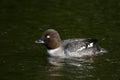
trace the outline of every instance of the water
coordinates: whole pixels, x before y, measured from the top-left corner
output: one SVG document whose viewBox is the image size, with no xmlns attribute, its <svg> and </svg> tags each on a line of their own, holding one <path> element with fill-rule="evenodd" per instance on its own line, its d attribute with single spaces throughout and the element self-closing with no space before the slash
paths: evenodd
<svg viewBox="0 0 120 80">
<path fill-rule="evenodd" d="M 8 0 L 4 0 L 0 1 L 0 80 L 49 80 L 78 80 L 82 79 L 83 80 L 120 80 L 120 67 L 119 69 L 120 63 L 120 48 L 119 50 L 120 44 L 120 9 L 119 11 L 120 5 L 120 1 L 118 0 L 97 0 L 93 1 L 87 0 L 82 1 L 68 0 L 57 0 L 59 1 L 53 0 L 28 0 L 24 1 L 24 0 L 19 1 L 15 0 L 10 1 Z M 52 58 L 48 58 L 46 55 L 46 50 L 44 46 L 35 44 L 34 41 L 38 39 L 42 33 L 44 31 L 49 28 L 53 28 L 57 30 L 60 34 L 62 39 L 75 38 L 84 38 L 89 37 L 96 38 L 99 40 L 99 44 L 103 47 L 108 50 L 108 53 L 107 53 L 103 55 L 88 59 L 66 59 Z"/>
</svg>

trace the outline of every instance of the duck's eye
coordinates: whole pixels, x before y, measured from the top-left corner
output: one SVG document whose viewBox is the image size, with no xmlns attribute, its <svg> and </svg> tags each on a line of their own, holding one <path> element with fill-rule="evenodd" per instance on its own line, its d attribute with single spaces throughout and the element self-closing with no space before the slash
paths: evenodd
<svg viewBox="0 0 120 80">
<path fill-rule="evenodd" d="M 50 38 L 50 35 L 47 35 L 46 38 Z"/>
</svg>

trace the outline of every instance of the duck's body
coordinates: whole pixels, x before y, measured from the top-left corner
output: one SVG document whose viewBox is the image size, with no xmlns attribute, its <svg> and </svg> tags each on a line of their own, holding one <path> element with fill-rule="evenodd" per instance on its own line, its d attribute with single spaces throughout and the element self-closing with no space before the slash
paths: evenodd
<svg viewBox="0 0 120 80">
<path fill-rule="evenodd" d="M 38 41 L 35 42 L 37 43 L 41 43 L 45 45 L 47 49 L 48 54 L 51 56 L 67 57 L 80 57 L 87 56 L 91 56 L 99 54 L 104 53 L 107 51 L 97 45 L 97 41 L 98 40 L 89 38 L 85 39 L 70 39 L 61 41 L 59 34 L 56 30 L 52 29 L 49 29 L 43 33 L 42 38 Z"/>
</svg>

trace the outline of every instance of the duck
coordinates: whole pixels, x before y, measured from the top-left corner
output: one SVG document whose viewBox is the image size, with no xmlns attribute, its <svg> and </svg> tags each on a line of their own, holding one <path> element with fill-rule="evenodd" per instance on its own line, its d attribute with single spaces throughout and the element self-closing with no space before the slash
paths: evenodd
<svg viewBox="0 0 120 80">
<path fill-rule="evenodd" d="M 97 39 L 89 38 L 75 38 L 71 39 L 61 40 L 59 33 L 54 29 L 46 29 L 48 30 L 44 31 L 39 40 L 35 41 L 35 43 L 39 44 L 43 44 L 47 50 L 47 52 L 49 56 L 58 57 L 66 58 L 69 57 L 79 57 L 92 56 L 105 53 L 108 52 L 105 49 L 100 47 L 97 42 L 99 41 Z"/>
</svg>

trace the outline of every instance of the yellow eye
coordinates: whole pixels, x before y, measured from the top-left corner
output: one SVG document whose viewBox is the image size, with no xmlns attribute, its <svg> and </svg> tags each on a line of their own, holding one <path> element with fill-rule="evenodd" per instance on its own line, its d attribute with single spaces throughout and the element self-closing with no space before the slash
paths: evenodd
<svg viewBox="0 0 120 80">
<path fill-rule="evenodd" d="M 50 35 L 47 35 L 46 38 L 50 38 Z"/>
</svg>

